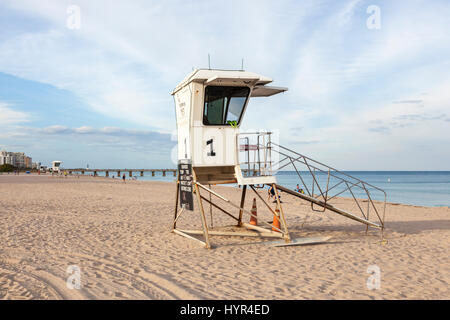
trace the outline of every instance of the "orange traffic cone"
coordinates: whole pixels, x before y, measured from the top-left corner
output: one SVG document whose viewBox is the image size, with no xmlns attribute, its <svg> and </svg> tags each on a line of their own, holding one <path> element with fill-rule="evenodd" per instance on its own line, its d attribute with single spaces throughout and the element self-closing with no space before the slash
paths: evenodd
<svg viewBox="0 0 450 320">
<path fill-rule="evenodd" d="M 250 224 L 256 226 L 257 226 L 257 211 L 256 202 L 256 198 L 253 199 L 253 204 L 251 212 L 253 214 L 250 218 Z"/>
<path fill-rule="evenodd" d="M 279 232 L 279 230 L 278 229 L 282 229 L 281 228 L 280 221 L 279 216 L 280 218 L 280 212 L 278 206 L 278 204 L 275 210 L 276 215 L 274 215 L 273 221 L 272 225 L 273 223 L 272 231 L 274 231 Z M 274 228 L 279 228 L 277 229 L 276 229 Z"/>
</svg>

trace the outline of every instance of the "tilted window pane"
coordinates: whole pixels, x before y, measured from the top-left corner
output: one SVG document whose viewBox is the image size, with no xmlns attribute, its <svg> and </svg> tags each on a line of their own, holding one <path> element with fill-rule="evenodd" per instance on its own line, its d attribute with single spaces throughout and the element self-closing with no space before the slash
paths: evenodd
<svg viewBox="0 0 450 320">
<path fill-rule="evenodd" d="M 226 121 L 239 121 L 240 116 L 242 112 L 242 110 L 245 104 L 246 98 L 244 97 L 234 97 L 230 99 Z"/>
</svg>

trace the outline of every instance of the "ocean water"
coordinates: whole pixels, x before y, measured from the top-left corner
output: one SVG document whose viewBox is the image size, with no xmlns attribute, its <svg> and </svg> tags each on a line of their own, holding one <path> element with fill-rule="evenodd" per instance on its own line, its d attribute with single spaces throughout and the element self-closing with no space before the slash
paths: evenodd
<svg viewBox="0 0 450 320">
<path fill-rule="evenodd" d="M 399 203 L 421 206 L 446 206 L 450 207 L 450 171 L 347 171 L 343 174 L 347 174 L 385 191 L 388 202 Z M 278 184 L 294 190 L 298 183 L 303 190 L 308 189 L 312 192 L 313 179 L 308 172 L 300 172 L 307 188 L 305 188 L 295 171 L 281 171 L 276 174 Z M 137 180 L 156 181 L 167 181 L 171 182 L 176 180 L 172 173 L 167 173 L 164 178 L 161 173 L 156 173 L 155 177 L 151 177 L 151 172 L 145 172 L 144 177 L 140 177 L 138 172 L 133 174 Z M 376 189 L 366 185 L 372 199 L 377 200 L 384 200 L 384 194 Z M 328 174 L 316 174 L 317 181 L 324 191 L 328 180 Z M 352 190 L 355 197 L 359 198 L 363 198 L 365 194 L 364 190 L 358 187 L 353 187 Z M 342 184 L 330 191 L 331 195 L 341 192 L 346 188 L 345 184 Z M 340 180 L 336 178 L 330 177 L 329 183 L 330 187 L 336 184 Z M 347 191 L 339 195 L 343 197 L 352 197 L 351 193 Z M 315 195 L 320 193 L 315 185 L 314 190 Z"/>
<path fill-rule="evenodd" d="M 383 190 L 386 192 L 387 202 L 398 203 L 421 206 L 446 206 L 450 207 L 450 171 L 348 171 L 343 172 Z M 297 183 L 302 187 L 301 182 L 296 172 L 278 172 L 277 179 L 279 184 L 294 189 Z M 384 194 L 381 192 L 367 186 L 369 192 L 372 199 L 379 200 L 384 200 Z M 304 179 L 306 185 L 311 189 L 312 179 L 308 173 L 304 172 L 300 172 Z M 352 188 L 355 197 L 365 197 L 365 192 L 360 188 Z M 327 175 L 323 174 L 317 179 L 320 185 L 326 185 Z M 351 192 L 344 192 L 339 196 L 348 197 L 352 197 Z M 337 182 L 337 179 L 330 179 L 330 186 Z M 345 188 L 340 186 L 333 190 L 341 190 Z M 316 188 L 314 193 L 318 193 Z"/>
</svg>

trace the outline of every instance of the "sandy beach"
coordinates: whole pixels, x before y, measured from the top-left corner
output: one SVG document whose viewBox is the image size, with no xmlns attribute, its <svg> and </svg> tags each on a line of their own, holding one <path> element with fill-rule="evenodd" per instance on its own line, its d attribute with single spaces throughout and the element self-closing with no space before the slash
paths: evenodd
<svg viewBox="0 0 450 320">
<path fill-rule="evenodd" d="M 380 242 L 380 231 L 370 228 L 367 236 L 363 225 L 330 212 L 312 213 L 309 203 L 283 194 L 283 203 L 290 232 L 292 237 L 333 236 L 327 243 L 314 245 L 276 248 L 263 244 L 271 239 L 211 237 L 214 248 L 208 251 L 195 242 L 171 233 L 175 195 L 175 184 L 166 182 L 126 181 L 89 177 L 59 177 L 27 175 L 0 175 L 0 299 L 450 299 L 450 209 L 446 207 L 421 207 L 398 204 L 388 204 L 386 214 L 385 243 Z M 79 266 L 81 278 L 81 289 L 69 289 L 66 285 L 68 266 Z M 372 290 L 367 289 L 368 266 L 378 266 L 381 274 L 380 289 Z M 199 227 L 200 223 L 197 202 L 195 211 L 184 215 L 179 222 L 180 226 Z M 239 190 L 227 187 L 213 187 L 239 204 Z M 215 226 L 234 224 L 233 220 L 213 209 Z M 353 203 L 346 199 L 338 199 L 333 203 L 344 209 L 353 210 Z M 271 216 L 258 201 L 258 218 L 269 222 Z M 253 195 L 246 198 L 246 208 L 251 209 Z"/>
</svg>

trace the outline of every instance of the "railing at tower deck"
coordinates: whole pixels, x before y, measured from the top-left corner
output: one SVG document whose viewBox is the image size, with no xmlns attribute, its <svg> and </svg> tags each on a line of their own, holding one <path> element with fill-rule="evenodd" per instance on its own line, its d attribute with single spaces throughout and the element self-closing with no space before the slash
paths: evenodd
<svg viewBox="0 0 450 320">
<path fill-rule="evenodd" d="M 265 176 L 273 174 L 272 167 L 271 140 L 271 132 L 252 132 L 250 133 L 239 133 L 237 137 L 238 139 L 238 144 L 239 163 L 241 167 L 243 176 Z M 241 161 L 241 154 L 245 158 Z"/>
<path fill-rule="evenodd" d="M 384 225 L 387 195 L 384 190 L 357 178 L 345 172 L 336 169 L 271 141 L 270 132 L 257 132 L 253 133 L 243 133 L 239 135 L 239 156 L 244 155 L 244 161 L 240 161 L 242 174 L 261 176 L 265 175 L 284 174 L 288 166 L 293 168 L 298 178 L 299 193 L 293 192 L 284 187 L 286 191 L 310 202 L 312 210 L 322 212 L 328 209 L 363 223 L 383 229 Z M 333 202 L 340 196 L 354 199 L 352 211 L 358 212 L 358 216 L 335 207 Z M 371 219 L 371 213 L 375 213 L 375 218 Z"/>
</svg>

